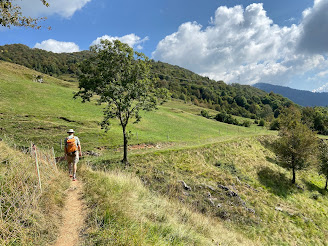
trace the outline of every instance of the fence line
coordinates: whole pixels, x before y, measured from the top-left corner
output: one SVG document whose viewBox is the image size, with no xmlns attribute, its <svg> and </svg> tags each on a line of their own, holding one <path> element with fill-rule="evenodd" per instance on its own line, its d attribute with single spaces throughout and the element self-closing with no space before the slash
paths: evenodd
<svg viewBox="0 0 328 246">
<path fill-rule="evenodd" d="M 49 149 L 41 149 L 31 143 L 29 147 L 24 147 L 13 144 L 13 142 L 5 141 L 7 146 L 10 146 L 17 151 L 23 152 L 19 155 L 13 154 L 10 160 L 5 159 L 6 163 L 1 170 L 0 189 L 0 244 L 9 245 L 12 240 L 20 237 L 24 223 L 30 219 L 31 211 L 38 208 L 42 193 L 53 179 L 57 177 L 60 173 L 57 168 L 56 164 L 55 155 L 53 148 Z M 36 168 L 36 173 L 32 170 Z"/>
</svg>

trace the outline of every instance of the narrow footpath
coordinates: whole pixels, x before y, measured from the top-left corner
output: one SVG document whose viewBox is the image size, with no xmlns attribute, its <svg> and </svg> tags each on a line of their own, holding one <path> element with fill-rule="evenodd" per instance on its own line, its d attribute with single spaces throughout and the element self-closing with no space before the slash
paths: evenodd
<svg viewBox="0 0 328 246">
<path fill-rule="evenodd" d="M 76 180 L 77 181 L 72 181 L 70 186 L 68 190 L 67 196 L 62 214 L 63 218 L 62 222 L 63 222 L 59 230 L 59 235 L 57 240 L 54 246 L 75 246 L 79 244 L 79 233 L 83 226 L 85 217 L 85 212 L 84 205 L 81 199 L 82 193 L 82 185 L 80 181 Z"/>
</svg>

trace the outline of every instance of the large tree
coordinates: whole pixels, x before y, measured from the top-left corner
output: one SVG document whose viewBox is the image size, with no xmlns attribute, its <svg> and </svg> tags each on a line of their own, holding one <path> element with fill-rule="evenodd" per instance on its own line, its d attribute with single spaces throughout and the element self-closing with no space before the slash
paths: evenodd
<svg viewBox="0 0 328 246">
<path fill-rule="evenodd" d="M 318 154 L 319 164 L 319 174 L 321 174 L 325 176 L 326 181 L 325 185 L 325 189 L 327 189 L 328 183 L 328 145 L 326 141 L 322 140 L 321 140 L 319 144 L 319 150 Z"/>
<path fill-rule="evenodd" d="M 0 0 L 0 26 L 3 26 L 9 28 L 12 26 L 21 26 L 34 28 L 38 29 L 42 26 L 38 25 L 38 24 L 40 20 L 44 20 L 46 18 L 34 18 L 22 15 L 21 9 L 18 5 L 13 3 L 15 1 L 11 0 Z M 40 0 L 47 8 L 49 5 L 46 0 Z"/>
<path fill-rule="evenodd" d="M 164 95 L 155 88 L 155 81 L 150 78 L 150 60 L 143 54 L 135 51 L 129 45 L 122 43 L 118 40 L 112 42 L 107 40 L 102 40 L 100 44 L 90 47 L 95 55 L 81 63 L 80 67 L 82 73 L 79 78 L 79 92 L 74 96 L 80 96 L 83 102 L 89 101 L 92 96 L 98 95 L 97 99 L 99 104 L 103 103 L 107 105 L 104 111 L 104 118 L 101 126 L 107 130 L 110 126 L 110 119 L 115 118 L 119 120 L 123 133 L 124 153 L 122 162 L 128 164 L 127 150 L 128 142 L 128 137 L 127 126 L 132 118 L 135 123 L 141 120 L 140 111 L 144 110 L 148 111 L 156 108 L 159 95 Z"/>
<path fill-rule="evenodd" d="M 315 133 L 310 130 L 307 126 L 301 123 L 301 114 L 297 108 L 291 107 L 292 108 L 285 109 L 282 113 L 280 119 L 281 127 L 280 125 L 279 138 L 273 143 L 274 150 L 276 154 L 281 165 L 287 169 L 291 169 L 293 174 L 292 183 L 295 184 L 296 180 L 296 171 L 304 169 L 308 167 L 310 163 L 310 159 L 315 155 L 315 151 L 317 142 L 317 138 Z"/>
</svg>

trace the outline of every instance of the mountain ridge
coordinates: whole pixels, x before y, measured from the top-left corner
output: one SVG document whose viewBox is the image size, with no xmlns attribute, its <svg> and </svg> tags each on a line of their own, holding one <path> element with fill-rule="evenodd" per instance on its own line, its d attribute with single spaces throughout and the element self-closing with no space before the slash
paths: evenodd
<svg viewBox="0 0 328 246">
<path fill-rule="evenodd" d="M 272 92 L 275 93 L 279 94 L 289 99 L 295 103 L 305 107 L 326 106 L 328 105 L 328 93 L 326 92 L 313 92 L 304 90 L 294 89 L 289 87 L 269 84 L 267 83 L 257 83 L 252 86 L 254 87 L 265 91 L 268 93 Z"/>
</svg>

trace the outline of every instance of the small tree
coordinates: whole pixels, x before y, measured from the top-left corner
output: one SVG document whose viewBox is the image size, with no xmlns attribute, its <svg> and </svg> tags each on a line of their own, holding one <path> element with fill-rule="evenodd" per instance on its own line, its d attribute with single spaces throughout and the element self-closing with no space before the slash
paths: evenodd
<svg viewBox="0 0 328 246">
<path fill-rule="evenodd" d="M 210 118 L 209 112 L 206 110 L 201 110 L 201 115 L 206 118 Z"/>
<path fill-rule="evenodd" d="M 122 161 L 126 165 L 128 162 L 127 151 L 128 139 L 127 126 L 132 117 L 135 123 L 139 122 L 141 118 L 140 114 L 140 110 L 144 110 L 149 111 L 156 108 L 158 101 L 159 91 L 155 89 L 155 82 L 150 79 L 150 60 L 143 54 L 135 51 L 127 45 L 117 40 L 112 42 L 107 40 L 102 40 L 100 44 L 91 47 L 91 51 L 96 55 L 81 63 L 80 67 L 82 73 L 79 78 L 79 91 L 74 97 L 81 96 L 82 102 L 89 101 L 93 95 L 99 95 L 98 101 L 99 105 L 103 103 L 108 104 L 104 110 L 104 118 L 101 125 L 107 131 L 110 126 L 110 118 L 116 118 L 119 120 L 123 133 L 124 153 Z M 162 99 L 166 98 L 167 94 L 162 93 L 159 95 L 164 95 Z"/>
<path fill-rule="evenodd" d="M 279 133 L 280 138 L 275 141 L 273 145 L 273 148 L 282 166 L 288 169 L 291 169 L 293 174 L 292 183 L 295 184 L 296 180 L 296 171 L 304 169 L 309 166 L 309 159 L 314 156 L 317 141 L 315 133 L 311 131 L 308 127 L 301 123 L 301 116 L 298 110 L 294 108 L 291 108 L 284 111 L 281 118 L 281 127 Z"/>
<path fill-rule="evenodd" d="M 25 16 L 22 14 L 21 9 L 18 5 L 14 4 L 15 0 L 0 0 L 0 26 L 3 26 L 9 28 L 12 26 L 21 26 L 34 28 L 38 29 L 42 26 L 37 25 L 40 20 L 44 20 L 46 18 L 33 18 Z M 46 0 L 40 0 L 47 8 L 49 5 Z"/>
<path fill-rule="evenodd" d="M 328 143 L 323 140 L 321 140 L 319 146 L 318 158 L 319 160 L 319 174 L 321 174 L 325 176 L 326 180 L 325 187 L 324 189 L 326 190 L 328 185 Z"/>
</svg>

